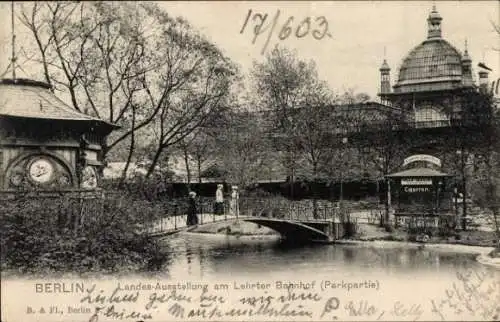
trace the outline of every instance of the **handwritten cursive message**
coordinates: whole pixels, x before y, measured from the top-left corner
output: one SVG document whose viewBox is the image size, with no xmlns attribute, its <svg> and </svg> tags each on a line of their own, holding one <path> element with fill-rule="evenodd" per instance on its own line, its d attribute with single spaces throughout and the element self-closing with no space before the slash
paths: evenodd
<svg viewBox="0 0 500 322">
<path fill-rule="evenodd" d="M 382 283 L 377 279 L 346 279 L 253 281 L 244 280 L 213 283 L 190 281 L 153 280 L 110 282 L 34 283 L 30 288 L 39 300 L 45 300 L 39 304 L 27 303 L 23 310 L 28 320 L 60 321 L 63 316 L 66 320 L 98 322 L 111 321 L 267 321 L 275 320 L 322 321 L 350 320 L 355 321 L 383 321 L 387 320 L 408 321 L 473 319 L 478 320 L 498 320 L 500 312 L 500 273 L 476 267 L 457 270 L 454 277 L 440 284 L 440 288 L 429 288 L 414 289 L 414 284 L 394 284 Z M 406 291 L 415 289 L 414 293 Z"/>
<path fill-rule="evenodd" d="M 304 38 L 309 36 L 317 40 L 320 40 L 326 37 L 329 38 L 333 38 L 329 30 L 329 23 L 325 16 L 312 17 L 308 16 L 301 19 L 297 19 L 293 16 L 285 17 L 284 23 L 280 19 L 281 11 L 277 10 L 272 19 L 269 14 L 260 12 L 254 13 L 252 9 L 249 9 L 239 34 L 245 34 L 248 25 L 253 25 L 253 35 L 252 44 L 255 44 L 258 38 L 265 33 L 267 33 L 265 41 L 260 54 L 264 54 L 273 36 L 277 36 L 278 41 L 283 41 L 289 37 Z"/>
<path fill-rule="evenodd" d="M 461 316 L 465 314 L 472 315 L 478 319 L 499 321 L 500 317 L 500 282 L 499 275 L 492 270 L 467 268 L 456 272 L 457 281 L 453 283 L 451 287 L 445 290 L 443 297 L 440 299 L 430 299 L 431 311 L 442 321 L 451 319 L 449 317 Z"/>
</svg>

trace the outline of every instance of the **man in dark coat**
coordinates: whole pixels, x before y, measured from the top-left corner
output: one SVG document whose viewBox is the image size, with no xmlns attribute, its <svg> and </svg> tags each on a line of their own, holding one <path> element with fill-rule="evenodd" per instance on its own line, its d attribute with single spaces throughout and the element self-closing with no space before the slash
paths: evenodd
<svg viewBox="0 0 500 322">
<path fill-rule="evenodd" d="M 198 219 L 197 215 L 198 211 L 197 212 L 196 197 L 196 193 L 192 191 L 190 192 L 189 193 L 188 207 L 187 216 L 187 223 L 186 221 L 187 226 L 197 225 L 198 223 Z"/>
</svg>

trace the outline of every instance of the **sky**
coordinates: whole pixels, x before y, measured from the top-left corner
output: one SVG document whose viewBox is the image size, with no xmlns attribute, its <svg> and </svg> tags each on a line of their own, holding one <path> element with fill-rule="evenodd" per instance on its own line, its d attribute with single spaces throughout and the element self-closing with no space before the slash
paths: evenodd
<svg viewBox="0 0 500 322">
<path fill-rule="evenodd" d="M 214 43 L 246 73 L 250 71 L 253 61 L 262 61 L 265 56 L 261 53 L 273 20 L 277 17 L 274 32 L 269 39 L 267 52 L 278 44 L 295 50 L 301 59 L 314 60 L 321 79 L 326 80 L 334 91 L 339 92 L 351 88 L 358 92 L 366 92 L 375 100 L 379 85 L 379 68 L 385 56 L 390 66 L 392 85 L 397 78 L 398 67 L 408 52 L 427 38 L 427 18 L 434 4 L 442 17 L 442 36 L 462 53 L 466 39 L 474 68 L 481 60 L 494 71 L 490 75 L 491 79 L 500 77 L 500 52 L 493 49 L 500 48 L 500 36 L 494 31 L 492 23 L 500 24 L 500 1 L 408 1 L 355 1 L 287 2 L 283 1 L 265 2 L 214 2 L 172 2 L 157 2 L 163 8 L 172 15 L 184 17 L 198 30 Z M 10 56 L 10 3 L 1 3 L 0 8 L 0 21 L 4 21 L 0 36 L 2 48 L 0 54 L 0 73 L 4 71 Z M 248 19 L 245 30 L 240 32 L 250 9 L 253 14 L 269 14 L 264 25 L 268 28 L 252 43 L 254 36 L 253 30 L 258 20 Z M 331 36 L 326 36 L 320 40 L 313 38 L 311 30 L 322 30 L 317 20 L 321 15 L 328 24 L 328 31 Z M 310 16 L 311 29 L 303 38 L 297 38 L 294 34 L 301 21 Z M 16 26 L 19 46 L 28 46 L 31 37 L 22 26 Z M 291 16 L 293 33 L 283 41 L 278 38 L 281 28 Z M 26 72 L 19 72 L 21 77 L 41 79 L 39 71 L 30 67 Z M 307 22 L 300 31 L 305 33 Z"/>
</svg>

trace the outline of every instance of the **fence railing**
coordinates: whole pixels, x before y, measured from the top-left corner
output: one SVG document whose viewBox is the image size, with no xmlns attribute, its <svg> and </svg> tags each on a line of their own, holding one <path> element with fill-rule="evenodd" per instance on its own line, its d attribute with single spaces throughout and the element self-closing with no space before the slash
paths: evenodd
<svg viewBox="0 0 500 322">
<path fill-rule="evenodd" d="M 395 228 L 401 228 L 405 230 L 411 234 L 424 234 L 433 235 L 437 234 L 442 235 L 448 235 L 454 233 L 457 223 L 455 216 L 447 215 L 441 215 L 425 216 L 414 215 L 410 216 L 397 216 Z"/>
<path fill-rule="evenodd" d="M 225 200 L 223 214 L 215 214 L 213 210 L 215 202 L 213 198 L 199 198 L 197 201 L 198 208 L 197 215 L 199 224 L 213 223 L 233 219 L 253 217 L 258 217 L 272 219 L 279 219 L 295 221 L 320 222 L 326 221 L 355 223 L 357 221 L 351 219 L 350 214 L 345 210 L 343 211 L 339 208 L 337 203 L 323 201 L 299 203 L 287 200 L 258 198 L 240 198 L 237 207 L 229 200 Z M 166 212 L 164 216 L 158 219 L 149 221 L 144 228 L 147 233 L 154 234 L 160 233 L 173 232 L 187 227 L 187 216 L 185 212 L 178 211 L 176 212 Z M 181 199 L 178 204 L 184 203 L 185 199 Z"/>
<path fill-rule="evenodd" d="M 96 194 L 66 193 L 57 193 L 46 195 L 30 195 L 18 196 L 10 200 L 3 200 L 0 214 L 5 218 L 15 216 L 15 220 L 20 224 L 28 226 L 33 226 L 43 223 L 43 229 L 48 229 L 55 232 L 62 229 L 71 229 L 75 231 L 86 229 L 90 230 L 117 222 L 135 227 L 138 232 L 146 231 L 150 233 L 181 229 L 187 226 L 187 216 L 188 198 L 150 202 L 143 200 L 133 200 L 125 194 L 117 192 L 101 192 Z M 284 199 L 268 198 L 241 198 L 236 206 L 229 199 L 225 199 L 222 214 L 215 214 L 214 210 L 215 198 L 197 198 L 197 209 L 198 223 L 203 224 L 250 216 L 299 221 L 326 221 L 347 222 L 351 221 L 348 211 L 340 209 L 337 203 L 322 200 L 297 202 Z"/>
<path fill-rule="evenodd" d="M 246 216 L 263 217 L 302 221 L 349 221 L 350 218 L 349 213 L 345 208 L 340 208 L 338 203 L 321 200 L 309 200 L 301 202 L 294 202 L 289 200 L 257 198 L 240 199 L 240 214 Z"/>
</svg>

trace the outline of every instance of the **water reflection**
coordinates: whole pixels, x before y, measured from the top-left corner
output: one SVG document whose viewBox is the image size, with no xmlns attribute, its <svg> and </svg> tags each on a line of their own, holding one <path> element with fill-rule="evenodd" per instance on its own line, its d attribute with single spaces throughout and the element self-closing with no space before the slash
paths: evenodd
<svg viewBox="0 0 500 322">
<path fill-rule="evenodd" d="M 162 272 L 172 278 L 188 276 L 199 279 L 228 277 L 234 275 L 244 276 L 278 274 L 289 272 L 297 275 L 314 273 L 329 275 L 333 273 L 340 273 L 344 276 L 356 276 L 377 272 L 392 275 L 406 275 L 411 272 L 432 273 L 445 273 L 466 266 L 471 267 L 481 265 L 474 261 L 475 255 L 469 254 L 438 251 L 420 247 L 392 246 L 387 248 L 359 245 L 296 245 L 284 243 L 276 240 L 259 240 L 248 238 L 235 238 L 231 236 L 216 236 L 196 234 L 184 234 L 167 239 L 162 242 L 172 253 L 170 260 L 163 266 Z"/>
</svg>

